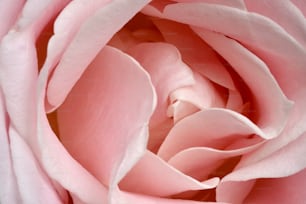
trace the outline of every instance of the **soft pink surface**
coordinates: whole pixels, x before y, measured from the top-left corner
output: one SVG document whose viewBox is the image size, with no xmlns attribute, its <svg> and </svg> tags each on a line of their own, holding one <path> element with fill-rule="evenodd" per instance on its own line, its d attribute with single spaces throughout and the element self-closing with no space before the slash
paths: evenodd
<svg viewBox="0 0 306 204">
<path fill-rule="evenodd" d="M 174 199 L 184 197 L 185 193 L 209 192 L 216 187 L 216 203 L 303 203 L 305 199 L 306 137 L 306 48 L 306 5 L 304 1 L 274 0 L 269 1 L 235 0 L 185 0 L 165 1 L 135 0 L 131 2 L 124 0 L 50 0 L 42 1 L 2 0 L 0 4 L 0 109 L 0 203 L 68 203 L 68 191 L 73 202 L 78 204 L 97 203 L 121 204 L 128 203 L 196 204 L 208 202 Z M 54 19 L 54 34 L 49 40 L 46 59 L 39 73 L 36 43 L 43 30 Z M 138 21 L 139 25 L 128 25 L 120 29 L 144 7 L 143 14 L 159 17 Z M 45 113 L 57 110 L 58 130 L 52 130 Z M 225 161 L 237 165 L 227 172 Z M 137 26 L 144 26 L 148 22 L 152 23 L 137 31 Z"/>
<path fill-rule="evenodd" d="M 38 159 L 38 143 L 35 132 L 36 126 L 36 108 L 37 63 L 35 43 L 39 33 L 53 16 L 66 5 L 66 1 L 41 1 L 13 2 L 1 1 L 1 15 L 5 15 L 2 19 L 4 23 L 0 34 L 1 39 L 0 50 L 0 65 L 1 109 L 1 172 L 0 176 L 1 186 L 1 190 L 0 203 L 61 203 L 67 201 L 67 194 L 62 192 L 62 187 L 56 189 Z"/>
<path fill-rule="evenodd" d="M 277 150 L 281 148 L 285 155 L 297 155 L 293 158 L 294 167 L 284 165 L 276 170 L 278 176 L 287 176 L 289 172 L 293 173 L 305 168 L 305 164 L 302 162 L 298 152 L 291 152 L 294 150 L 287 147 L 288 143 L 302 137 L 301 135 L 305 130 L 305 107 L 301 104 L 305 104 L 305 59 L 305 48 L 302 46 L 305 40 L 305 21 L 303 16 L 298 12 L 287 12 L 283 18 L 286 16 L 294 21 L 294 24 L 286 23 L 290 20 L 281 20 L 278 16 L 282 10 L 296 10 L 296 7 L 288 1 L 273 1 L 270 6 L 269 2 L 264 6 L 259 2 L 253 2 L 247 4 L 250 10 L 254 9 L 281 23 L 277 24 L 269 19 L 257 14 L 234 9 L 221 5 L 215 5 L 203 3 L 195 3 L 171 4 L 164 6 L 163 12 L 154 10 L 154 8 L 149 6 L 143 12 L 150 14 L 192 25 L 192 29 L 198 33 L 205 41 L 216 49 L 238 71 L 248 71 L 252 72 L 251 77 L 246 79 L 249 86 L 254 88 L 252 93 L 255 97 L 260 97 L 262 105 L 257 108 L 265 109 L 258 118 L 262 128 L 268 137 L 277 137 L 277 139 L 269 141 L 253 153 L 243 157 L 242 160 L 234 172 L 224 179 L 224 184 L 229 186 L 224 189 L 222 181 L 218 191 L 217 199 L 227 201 L 242 202 L 244 197 L 249 191 L 253 185 L 251 181 L 243 183 L 239 182 L 238 180 L 248 180 L 263 176 L 265 171 L 257 169 L 255 170 L 259 175 L 255 176 L 254 167 L 256 166 L 263 169 L 267 166 L 273 168 L 274 160 L 282 157 Z M 266 74 L 267 82 L 273 84 L 257 89 L 263 84 L 253 80 L 253 73 L 259 73 L 260 69 Z M 276 103 L 286 108 L 277 109 L 282 112 L 273 111 L 273 114 L 266 114 L 274 109 Z M 274 88 L 280 90 L 272 93 L 280 95 L 275 97 L 270 97 L 271 92 L 266 88 Z M 290 103 L 283 95 L 282 90 L 293 103 L 290 114 L 287 107 L 290 107 Z M 230 183 L 231 175 L 237 176 L 237 181 L 237 182 Z M 254 72 L 254 68 L 251 70 L 244 68 L 256 65 L 258 71 Z M 243 175 L 248 175 L 250 178 L 243 178 L 240 168 L 245 170 Z M 209 31 L 210 30 L 221 33 L 229 37 L 228 38 Z M 273 75 L 272 79 L 270 73 L 266 71 L 265 64 L 269 69 Z M 301 5 L 301 2 L 296 1 L 296 5 Z M 303 149 L 301 144 L 301 148 L 297 147 L 301 152 Z M 264 159 L 263 163 L 257 161 Z M 246 77 L 245 73 L 239 72 Z M 289 123 L 284 127 L 286 121 Z M 244 69 L 239 69 L 242 65 Z M 276 80 L 278 85 L 274 84 Z M 270 129 L 268 126 L 276 129 Z M 260 121 L 261 116 L 263 121 Z M 273 153 L 274 156 L 269 156 Z"/>
<path fill-rule="evenodd" d="M 304 190 L 306 187 L 306 182 L 305 178 L 306 174 L 306 169 L 298 173 L 287 177 L 276 179 L 259 179 L 255 184 L 252 190 L 244 202 L 246 204 L 258 204 L 256 203 L 264 204 L 277 203 L 281 204 L 294 203 L 304 203 L 305 201 L 306 192 Z"/>
<path fill-rule="evenodd" d="M 127 52 L 139 62 L 150 75 L 153 84 L 157 94 L 157 106 L 155 111 L 150 120 L 150 138 L 148 144 L 148 149 L 155 149 L 159 146 L 161 142 L 165 137 L 172 125 L 168 125 L 168 116 L 166 115 L 168 106 L 168 97 L 171 92 L 179 88 L 188 86 L 194 84 L 195 82 L 192 71 L 182 60 L 179 52 L 173 45 L 164 43 L 142 43 L 132 48 Z"/>
<path fill-rule="evenodd" d="M 78 0 L 80 1 L 75 1 L 68 7 L 66 7 L 67 11 L 63 13 L 61 17 L 57 19 L 54 30 L 55 34 L 49 46 L 50 53 L 48 59 L 50 64 L 46 63 L 45 67 L 57 65 L 48 85 L 47 95 L 47 99 L 51 109 L 58 107 L 65 99 L 70 90 L 99 51 L 115 33 L 145 5 L 150 1 L 148 0 L 134 0 L 132 4 L 125 0 L 111 0 L 89 1 Z M 66 32 L 67 26 L 72 27 L 70 30 L 71 34 Z M 89 7 L 90 8 L 84 8 L 84 4 Z M 78 18 L 83 17 L 82 20 Z"/>
<path fill-rule="evenodd" d="M 123 190 L 131 190 L 132 192 L 143 193 L 147 195 L 160 196 L 168 196 L 177 194 L 185 191 L 192 190 L 202 190 L 214 188 L 218 185 L 220 179 L 216 178 L 209 179 L 203 182 L 200 182 L 188 176 L 177 170 L 164 161 L 160 157 L 148 151 L 146 153 L 131 171 L 127 175 L 122 181 L 120 185 Z"/>
</svg>

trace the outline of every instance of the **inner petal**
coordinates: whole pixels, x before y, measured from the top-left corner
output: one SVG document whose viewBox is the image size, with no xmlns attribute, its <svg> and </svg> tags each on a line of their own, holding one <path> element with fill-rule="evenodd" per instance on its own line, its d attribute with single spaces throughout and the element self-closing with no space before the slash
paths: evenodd
<svg viewBox="0 0 306 204">
<path fill-rule="evenodd" d="M 237 138 L 243 138 L 253 134 L 265 137 L 262 131 L 248 119 L 242 115 L 232 111 L 224 109 L 212 108 L 211 109 L 200 111 L 191 115 L 191 116 L 185 118 L 180 121 L 172 128 L 167 137 L 161 146 L 158 152 L 159 156 L 166 160 L 170 158 L 178 152 L 189 147 L 198 147 L 203 146 L 223 149 Z"/>
</svg>

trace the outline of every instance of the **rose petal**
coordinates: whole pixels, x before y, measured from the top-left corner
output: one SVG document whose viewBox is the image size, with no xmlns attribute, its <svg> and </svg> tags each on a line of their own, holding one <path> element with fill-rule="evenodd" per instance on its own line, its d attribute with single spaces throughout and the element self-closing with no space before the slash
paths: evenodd
<svg viewBox="0 0 306 204">
<path fill-rule="evenodd" d="M 211 81 L 195 72 L 194 73 L 195 84 L 176 89 L 177 90 L 172 91 L 170 95 L 170 99 L 171 103 L 172 103 L 178 100 L 188 102 L 192 104 L 200 109 L 204 109 L 212 107 L 224 107 L 224 101 L 221 97 L 219 93 L 213 85 Z"/>
<path fill-rule="evenodd" d="M 36 99 L 37 71 L 37 62 L 35 45 L 35 41 L 40 32 L 49 21 L 64 5 L 66 1 L 54 1 L 50 2 L 42 1 L 27 1 L 20 15 L 15 27 L 2 39 L 0 51 L 1 77 L 1 88 L 4 94 L 6 106 L 11 128 L 10 136 L 12 156 L 14 164 L 14 174 L 17 178 L 18 185 L 21 196 L 22 202 L 29 203 L 54 202 L 66 202 L 67 196 L 62 187 L 56 187 L 55 183 L 51 183 L 37 162 L 35 162 L 36 158 L 40 156 L 35 132 L 36 122 Z M 42 12 L 45 8 L 48 12 Z M 34 183 L 29 187 L 29 183 Z M 59 201 L 59 196 L 63 199 Z M 15 3 L 11 2 L 9 4 Z"/>
<path fill-rule="evenodd" d="M 295 5 L 297 7 L 303 12 L 304 16 L 305 18 L 306 16 L 306 2 L 305 1 L 297 0 L 291 0 Z"/>
<path fill-rule="evenodd" d="M 245 6 L 245 4 L 243 0 L 234 0 L 230 1 L 224 0 L 175 0 L 176 2 L 185 3 L 198 3 L 202 2 L 203 3 L 207 3 L 215 5 L 221 4 L 219 5 L 227 6 L 244 10 L 246 9 Z"/>
<path fill-rule="evenodd" d="M 305 130 L 305 125 L 306 117 L 304 105 L 306 100 L 305 93 L 305 79 L 306 73 L 305 69 L 306 59 L 306 50 L 281 27 L 269 19 L 254 13 L 246 13 L 241 11 L 228 9 L 224 7 L 214 8 L 210 6 L 202 4 L 194 5 L 175 5 L 184 8 L 182 13 L 186 13 L 187 9 L 196 9 L 191 12 L 192 15 L 180 15 L 178 10 L 171 10 L 171 15 L 175 15 L 177 19 L 185 17 L 184 21 L 199 26 L 219 32 L 238 40 L 251 48 L 253 53 L 260 57 L 270 69 L 286 96 L 295 103 L 286 127 L 282 134 L 277 140 L 272 140 L 267 143 L 255 153 L 243 160 L 246 165 L 258 161 L 281 148 L 301 135 Z M 202 9 L 206 10 L 198 13 L 211 20 L 206 21 L 202 21 L 200 16 L 194 17 L 197 9 Z M 222 15 L 216 16 L 222 9 Z M 193 18 L 188 20 L 189 17 Z M 234 24 L 230 22 L 235 22 Z"/>
<path fill-rule="evenodd" d="M 72 90 L 63 104 L 58 110 L 58 121 L 61 141 L 73 156 L 78 161 L 105 185 L 110 185 L 114 182 L 118 181 L 140 157 L 145 149 L 147 140 L 147 129 L 148 121 L 154 109 L 155 101 L 154 91 L 148 75 L 134 59 L 115 48 L 105 47 L 95 59 Z M 97 156 L 99 156 L 99 160 L 97 162 Z"/>
<path fill-rule="evenodd" d="M 263 0 L 255 1 L 249 0 L 245 1 L 247 7 L 250 12 L 255 12 L 259 14 L 263 15 L 269 18 L 280 25 L 283 28 L 302 45 L 306 47 L 306 40 L 305 36 L 306 30 L 306 23 L 305 18 L 301 12 L 291 1 L 287 0 L 270 1 L 268 2 Z"/>
<path fill-rule="evenodd" d="M 120 188 L 134 192 L 148 195 L 159 196 L 168 196 L 172 195 L 186 191 L 193 190 L 199 190 L 210 189 L 216 187 L 218 183 L 218 178 L 213 178 L 204 182 L 199 182 L 192 178 L 181 173 L 154 154 L 148 151 L 143 157 L 126 176 L 120 183 Z"/>
<path fill-rule="evenodd" d="M 273 179 L 261 179 L 257 180 L 248 197 L 242 202 L 246 204 L 265 203 L 276 203 L 280 204 L 295 203 L 301 203 L 305 202 L 306 198 L 306 193 L 304 190 L 306 187 L 306 179 L 305 181 L 306 174 L 306 170 L 302 171 L 289 177 Z"/>
<path fill-rule="evenodd" d="M 52 184 L 39 165 L 36 160 L 31 149 L 23 140 L 13 128 L 10 128 L 9 131 L 12 162 L 14 171 L 14 175 L 16 178 L 18 189 L 21 199 L 22 203 L 31 203 L 35 204 L 44 203 L 61 203 L 66 201 L 60 200 L 60 199 Z"/>
<path fill-rule="evenodd" d="M 49 124 L 49 122 L 46 116 L 45 103 L 44 105 L 47 80 L 50 74 L 48 69 L 43 69 L 40 73 L 38 87 L 38 94 L 37 125 L 37 138 L 39 142 L 39 152 L 37 156 L 50 178 L 56 181 L 60 185 L 58 190 L 62 190 L 63 187 L 68 190 L 73 200 L 80 204 L 91 203 L 107 203 L 107 189 L 75 160 L 67 151 L 53 132 Z"/>
<path fill-rule="evenodd" d="M 160 141 L 162 141 L 166 135 L 169 130 L 167 128 L 163 129 L 162 127 L 169 127 L 165 126 L 165 122 L 169 119 L 167 115 L 168 101 L 169 94 L 173 91 L 181 87 L 187 86 L 195 83 L 191 69 L 182 61 L 179 51 L 172 45 L 165 43 L 142 43 L 134 47 L 127 52 L 136 59 L 149 73 L 155 88 L 156 88 L 158 102 L 157 103 L 157 107 L 150 121 L 150 138 L 148 146 L 149 149 L 155 149 L 155 147 L 160 145 Z"/>
<path fill-rule="evenodd" d="M 38 35 L 43 28 L 49 21 L 52 18 L 62 9 L 63 9 L 70 0 L 54 0 L 50 1 L 31 0 L 27 1 L 26 1 L 19 19 L 13 29 L 17 30 L 18 31 L 22 31 L 26 29 L 32 29 L 35 34 Z"/>
<path fill-rule="evenodd" d="M 20 203 L 21 199 L 19 194 L 19 190 L 17 184 L 16 178 L 14 174 L 13 163 L 12 159 L 10 143 L 8 133 L 7 127 L 9 126 L 8 122 L 8 118 L 5 110 L 3 97 L 1 92 L 0 97 L 0 142 L 1 146 L 0 151 L 0 184 L 1 182 L 0 201 L 2 203 Z"/>
<path fill-rule="evenodd" d="M 92 1 L 84 0 L 74 0 L 64 8 L 56 19 L 54 23 L 54 35 L 50 39 L 48 45 L 48 51 L 47 49 L 48 54 L 43 69 L 53 69 L 57 64 L 60 60 L 65 50 L 74 38 L 76 35 L 81 25 L 83 25 L 87 18 L 97 11 L 101 7 L 102 7 L 111 0 L 90 0 Z M 50 105 L 47 104 L 47 105 L 50 110 Z"/>
<path fill-rule="evenodd" d="M 216 53 L 201 39 L 187 26 L 175 22 L 171 22 L 166 20 L 154 20 L 155 25 L 157 26 L 163 35 L 166 41 L 176 46 L 179 50 L 182 55 L 183 60 L 194 70 L 200 73 L 206 77 L 210 80 L 227 88 L 234 90 L 235 88 L 232 80 L 230 75 L 224 66 L 217 57 Z"/>
<path fill-rule="evenodd" d="M 150 1 L 148 0 L 136 0 L 131 4 L 124 0 L 114 0 L 100 8 L 82 24 L 77 23 L 79 29 L 77 33 L 61 58 L 52 76 L 48 85 L 47 95 L 47 99 L 50 106 L 48 109 L 54 109 L 62 103 L 69 92 L 78 79 L 79 79 L 86 68 L 104 45 L 109 41 L 114 34 L 145 5 Z M 54 50 L 58 42 L 59 43 L 64 43 L 61 41 L 56 42 L 49 46 Z M 58 58 L 51 59 L 51 63 L 54 65 Z M 61 27 L 57 29 L 66 31 L 68 27 Z M 83 10 L 86 12 L 91 12 L 87 10 Z M 95 4 L 91 6 L 95 6 Z M 67 39 L 71 39 L 71 37 Z"/>
<path fill-rule="evenodd" d="M 35 149 L 36 142 L 34 138 L 33 139 L 35 123 L 29 123 L 29 121 L 35 121 L 35 100 L 36 96 L 34 90 L 36 90 L 37 74 L 37 60 L 35 44 L 36 37 L 40 31 L 57 12 L 63 6 L 66 1 L 56 1 L 49 3 L 41 0 L 39 4 L 35 1 L 27 1 L 23 9 L 23 13 L 16 23 L 18 30 L 13 30 L 6 35 L 2 40 L 0 46 L 0 64 L 1 68 L 0 73 L 0 81 L 6 103 L 6 107 L 12 124 L 17 130 L 21 137 L 25 138 L 31 144 L 33 149 Z M 47 14 L 41 12 L 41 7 L 47 7 L 49 9 Z M 31 12 L 33 5 L 40 9 L 35 10 Z M 39 16 L 39 18 L 35 18 L 31 15 Z M 28 25 L 30 21 L 32 24 Z M 29 20 L 29 22 L 24 22 Z"/>
<path fill-rule="evenodd" d="M 166 198 L 154 197 L 140 194 L 136 194 L 128 192 L 120 191 L 116 197 L 115 200 L 114 204 L 119 204 L 124 202 L 127 203 L 139 204 L 143 203 L 148 204 L 191 204 L 225 204 L 227 203 L 215 202 L 210 202 L 196 201 L 188 200 L 174 199 Z"/>
<path fill-rule="evenodd" d="M 192 104 L 188 102 L 178 100 L 178 101 L 175 102 L 168 107 L 167 114 L 169 117 L 173 117 L 173 120 L 174 124 L 178 122 L 180 120 L 187 116 L 192 114 L 200 110 L 193 104 Z"/>
<path fill-rule="evenodd" d="M 133 57 L 147 70 L 150 75 L 153 84 L 156 89 L 158 100 L 156 111 L 154 113 L 150 122 L 150 125 L 154 126 L 164 121 L 167 117 L 166 112 L 168 105 L 168 98 L 170 93 L 178 88 L 194 84 L 194 80 L 192 71 L 190 69 L 182 60 L 179 52 L 173 45 L 164 43 L 142 43 L 129 50 L 129 54 Z"/>
<path fill-rule="evenodd" d="M 233 157 L 245 154 L 252 151 L 260 146 L 262 143 L 258 142 L 258 138 L 251 142 L 250 139 L 244 139 L 249 141 L 244 143 L 244 147 L 236 149 L 230 150 L 217 150 L 212 148 L 202 147 L 194 147 L 183 150 L 172 157 L 168 161 L 169 164 L 175 168 L 183 173 L 188 175 L 194 178 L 200 179 L 204 179 L 208 176 L 219 166 L 227 159 Z"/>
<path fill-rule="evenodd" d="M 180 121 L 172 128 L 167 137 L 161 146 L 157 154 L 164 159 L 167 160 L 173 156 L 173 155 L 182 150 L 191 147 L 196 147 L 205 146 L 209 147 L 224 148 L 230 141 L 232 142 L 234 138 L 242 138 L 251 134 L 256 134 L 264 138 L 266 137 L 262 131 L 248 119 L 242 115 L 232 111 L 224 109 L 212 108 L 211 109 L 200 111 L 190 116 L 185 118 Z"/>
<path fill-rule="evenodd" d="M 285 126 L 292 103 L 285 96 L 267 67 L 261 60 L 245 48 L 235 41 L 224 36 L 196 28 L 196 32 L 232 65 L 233 69 L 239 74 L 251 90 L 255 100 L 254 102 L 258 112 L 259 116 L 258 126 L 265 132 L 269 139 L 278 136 L 279 132 L 281 132 Z M 260 78 L 261 82 L 257 83 Z M 244 67 L 250 68 L 248 70 Z"/>
<path fill-rule="evenodd" d="M 11 125 L 16 129 L 21 137 L 25 138 L 31 145 L 35 145 L 34 133 L 35 123 L 29 123 L 29 121 L 35 121 L 35 92 L 33 91 L 36 87 L 37 69 L 36 51 L 34 46 L 35 44 L 32 36 L 25 33 L 11 32 L 2 39 L 0 46 L 0 85 L 3 92 L 7 111 L 9 116 Z"/>
<path fill-rule="evenodd" d="M 179 3 L 177 4 L 173 4 L 166 6 L 163 14 L 165 18 L 194 26 L 203 28 L 223 34 L 253 47 L 262 48 L 273 53 L 274 51 L 279 52 L 285 51 L 291 55 L 297 52 L 297 49 L 301 49 L 301 46 L 280 26 L 269 19 L 258 14 L 249 12 L 220 5 L 212 5 L 204 3 L 194 3 L 190 4 L 184 3 Z M 187 13 L 191 15 L 181 15 Z M 201 19 L 210 19 L 205 21 Z M 293 50 L 293 53 L 288 52 Z M 259 45 L 266 45 L 262 47 Z"/>
<path fill-rule="evenodd" d="M 241 182 L 247 181 L 249 186 L 252 179 L 263 178 L 277 178 L 289 176 L 298 172 L 306 168 L 306 161 L 302 155 L 306 155 L 306 150 L 305 146 L 306 142 L 306 133 L 305 133 L 294 141 L 285 147 L 277 151 L 271 155 L 267 158 L 257 162 L 254 164 L 246 166 L 237 166 L 237 169 L 223 179 L 221 184 L 217 187 L 217 200 L 229 202 L 238 203 L 244 199 L 251 189 L 241 192 L 241 189 L 244 189 L 246 184 L 242 184 Z"/>
<path fill-rule="evenodd" d="M 1 0 L 0 3 L 0 17 L 1 21 L 0 32 L 0 42 L 2 38 L 8 32 L 13 25 L 17 19 L 18 15 L 20 12 L 24 4 L 25 0 Z"/>
<path fill-rule="evenodd" d="M 243 100 L 241 96 L 241 94 L 242 94 L 244 93 L 239 93 L 239 91 L 233 90 L 229 90 L 229 96 L 227 101 L 226 108 L 232 110 L 239 112 L 242 110 L 243 106 Z"/>
</svg>

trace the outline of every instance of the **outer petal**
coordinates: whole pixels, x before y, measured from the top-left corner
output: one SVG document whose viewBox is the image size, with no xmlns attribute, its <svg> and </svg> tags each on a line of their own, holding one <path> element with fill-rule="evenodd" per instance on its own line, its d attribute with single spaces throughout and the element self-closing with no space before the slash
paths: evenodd
<svg viewBox="0 0 306 204">
<path fill-rule="evenodd" d="M 297 54 L 301 51 L 301 47 L 296 40 L 289 35 L 285 30 L 270 19 L 267 18 L 258 14 L 232 8 L 220 5 L 212 5 L 204 3 L 195 3 L 191 4 L 183 3 L 179 3 L 166 6 L 164 13 L 165 18 L 195 26 L 201 27 L 209 30 L 218 32 L 247 44 L 253 47 L 260 48 L 271 53 L 275 52 L 294 51 L 293 53 Z M 191 15 L 180 15 L 187 12 Z M 205 21 L 201 19 L 210 19 Z M 266 45 L 261 48 L 260 45 Z M 222 13 L 222 15 L 218 14 Z"/>
<path fill-rule="evenodd" d="M 34 37 L 37 37 L 44 26 L 48 24 L 50 19 L 54 17 L 70 0 L 47 0 L 43 1 L 37 0 L 28 0 L 25 4 L 22 11 L 21 15 L 13 29 L 19 31 L 23 31 L 31 29 L 35 34 L 36 36 Z"/>
<path fill-rule="evenodd" d="M 80 204 L 94 203 L 93 204 L 107 203 L 107 189 L 74 159 L 71 156 L 64 147 L 53 132 L 47 119 L 44 101 L 45 101 L 45 90 L 49 74 L 50 74 L 47 69 L 43 69 L 40 74 L 38 86 L 38 98 L 37 121 L 37 138 L 39 142 L 39 148 L 38 159 L 48 174 L 49 177 L 59 184 L 58 190 L 67 189 L 70 193 L 74 202 Z"/>
<path fill-rule="evenodd" d="M 268 2 L 263 0 L 255 1 L 250 0 L 246 0 L 246 6 L 250 12 L 255 12 L 259 14 L 263 15 L 271 19 L 278 24 L 283 28 L 302 45 L 305 47 L 306 45 L 306 39 L 305 35 L 306 31 L 306 22 L 302 12 L 296 7 L 294 5 L 290 0 L 272 0 Z"/>
<path fill-rule="evenodd" d="M 302 171 L 289 177 L 273 179 L 259 179 L 255 184 L 252 190 L 248 196 L 242 203 L 249 204 L 255 204 L 260 203 L 264 204 L 273 203 L 283 204 L 292 203 L 304 203 L 306 199 L 306 193 L 304 189 L 306 188 L 306 170 Z"/>
<path fill-rule="evenodd" d="M 100 8 L 82 24 L 77 23 L 78 31 L 74 39 L 71 35 L 68 39 L 72 41 L 61 58 L 49 82 L 47 93 L 47 99 L 51 109 L 60 105 L 63 101 L 73 86 L 80 77 L 86 68 L 94 58 L 102 47 L 107 43 L 116 32 L 144 6 L 150 1 L 148 0 L 137 0 L 133 1 L 133 4 L 125 0 L 114 0 Z M 52 49 L 51 59 L 52 67 L 59 60 L 58 55 L 62 52 L 53 52 L 57 47 L 58 43 L 63 43 L 59 40 L 51 43 L 49 48 Z M 62 26 L 57 28 L 65 33 L 67 28 Z M 63 37 L 63 32 L 57 38 Z M 64 51 L 62 45 L 60 50 L 60 51 Z M 45 66 L 48 67 L 49 63 Z M 84 11 L 88 13 L 88 10 Z"/>
<path fill-rule="evenodd" d="M 230 1 L 224 0 L 175 0 L 176 2 L 187 3 L 198 3 L 202 2 L 203 3 L 207 3 L 215 5 L 222 5 L 227 6 L 244 10 L 246 9 L 245 6 L 244 1 L 242 0 L 234 0 Z"/>
<path fill-rule="evenodd" d="M 241 203 L 251 189 L 251 185 L 249 185 L 252 179 L 263 178 L 276 178 L 289 176 L 298 172 L 306 168 L 306 161 L 302 155 L 306 155 L 306 150 L 305 146 L 306 142 L 306 133 L 305 133 L 294 141 L 285 147 L 277 151 L 271 155 L 267 158 L 260 161 L 254 164 L 243 167 L 239 167 L 234 171 L 230 174 L 225 177 L 220 185 L 217 189 L 217 201 L 223 201 L 237 203 Z M 245 185 L 249 186 L 248 188 L 245 188 Z M 240 190 L 244 189 L 244 191 Z"/>
<path fill-rule="evenodd" d="M 275 79 L 263 61 L 262 61 L 252 53 L 242 46 L 237 42 L 222 35 L 217 34 L 205 30 L 195 29 L 197 33 L 231 64 L 233 68 L 242 78 L 246 83 L 252 92 L 252 96 L 254 99 L 255 107 L 258 112 L 258 116 L 256 113 L 256 122 L 270 138 L 276 137 L 284 129 L 292 104 L 286 97 L 278 85 Z M 261 80 L 260 84 L 257 80 Z"/>
<path fill-rule="evenodd" d="M 291 0 L 295 5 L 297 7 L 301 10 L 304 15 L 305 18 L 306 16 L 306 2 L 301 0 Z"/>
<path fill-rule="evenodd" d="M 105 47 L 94 60 L 70 93 L 64 103 L 58 110 L 58 117 L 60 136 L 62 142 L 75 159 L 79 161 L 83 166 L 104 184 L 109 185 L 111 189 L 125 174 L 141 156 L 146 149 L 148 121 L 154 109 L 155 103 L 155 95 L 148 75 L 134 59 L 116 49 L 109 47 Z"/>
<path fill-rule="evenodd" d="M 165 20 L 153 20 L 154 24 L 158 27 L 166 41 L 167 42 L 175 45 L 180 52 L 184 61 L 195 71 L 199 72 L 210 80 L 216 83 L 229 89 L 235 89 L 234 84 L 232 80 L 230 75 L 222 63 L 221 63 L 213 49 L 210 47 L 190 29 L 187 25 L 183 25 L 178 23 Z"/>
<path fill-rule="evenodd" d="M 1 21 L 0 32 L 0 42 L 2 38 L 2 37 L 8 32 L 13 25 L 17 18 L 19 13 L 22 8 L 24 4 L 25 0 L 3 0 L 1 1 L 0 2 L 0 17 Z"/>
<path fill-rule="evenodd" d="M 59 1 L 47 2 L 41 1 L 38 3 L 35 1 L 27 1 L 22 11 L 22 15 L 17 21 L 15 29 L 8 33 L 2 40 L 0 46 L 0 81 L 6 103 L 6 107 L 12 124 L 19 133 L 21 137 L 27 138 L 33 147 L 34 150 L 36 141 L 33 137 L 34 133 L 35 123 L 29 125 L 28 121 L 35 121 L 35 115 L 36 109 L 35 94 L 37 78 L 37 61 L 35 43 L 36 38 L 39 33 L 52 17 L 64 6 L 66 1 Z M 43 12 L 44 8 L 48 10 L 48 12 Z"/>
<path fill-rule="evenodd" d="M 14 129 L 10 127 L 9 131 L 10 139 L 11 153 L 14 170 L 14 175 L 16 179 L 21 199 L 21 203 L 29 203 L 38 204 L 42 203 L 59 204 L 63 202 L 67 202 L 67 200 L 61 200 L 54 187 L 49 179 L 45 174 L 36 160 L 31 149 Z"/>
<path fill-rule="evenodd" d="M 0 142 L 1 146 L 0 151 L 0 181 L 1 185 L 0 198 L 0 203 L 8 203 L 17 204 L 21 202 L 21 197 L 20 199 L 19 191 L 14 173 L 11 151 L 10 143 L 7 129 L 9 124 L 8 117 L 5 110 L 4 101 L 3 97 L 1 92 L 0 99 Z"/>
</svg>

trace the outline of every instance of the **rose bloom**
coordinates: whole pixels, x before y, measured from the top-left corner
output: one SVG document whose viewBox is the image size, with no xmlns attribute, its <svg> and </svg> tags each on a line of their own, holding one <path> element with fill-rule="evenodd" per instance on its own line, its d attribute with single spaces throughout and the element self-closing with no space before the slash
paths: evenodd
<svg viewBox="0 0 306 204">
<path fill-rule="evenodd" d="M 212 203 L 252 204 L 289 203 L 299 204 L 306 203 L 306 39 L 306 3 L 301 0 L 152 0 L 46 0 L 42 1 L 0 0 L 0 134 L 0 204 L 54 204 L 58 203 L 89 204 L 189 204 Z"/>
</svg>

